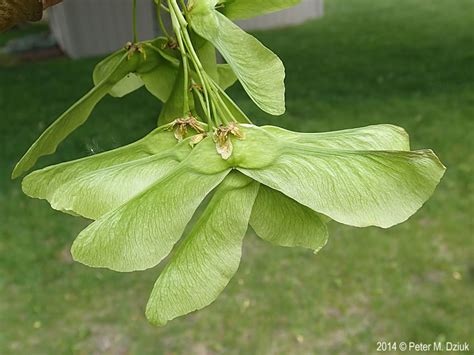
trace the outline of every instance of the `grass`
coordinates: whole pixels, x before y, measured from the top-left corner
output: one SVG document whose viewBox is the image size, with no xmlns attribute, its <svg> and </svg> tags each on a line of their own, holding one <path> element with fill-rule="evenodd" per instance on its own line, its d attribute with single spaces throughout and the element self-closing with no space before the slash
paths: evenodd
<svg viewBox="0 0 474 355">
<path fill-rule="evenodd" d="M 358 229 L 331 223 L 329 244 L 316 256 L 305 250 L 272 247 L 249 233 L 245 243 L 241 266 L 235 278 L 215 303 L 200 312 L 175 320 L 163 328 L 153 328 L 143 317 L 145 302 L 160 268 L 128 274 L 92 269 L 72 262 L 68 252 L 72 240 L 88 222 L 53 211 L 44 201 L 28 199 L 21 193 L 19 182 L 8 179 L 15 162 L 44 128 L 91 85 L 90 74 L 96 59 L 73 61 L 65 59 L 0 68 L 1 148 L 0 209 L 0 353 L 5 354 L 214 354 L 375 354 L 377 341 L 468 341 L 473 347 L 474 285 L 473 201 L 474 81 L 474 3 L 470 0 L 445 1 L 399 0 L 327 0 L 325 17 L 296 28 L 257 33 L 258 37 L 281 56 L 287 67 L 287 114 L 281 118 L 263 117 L 237 86 L 230 93 L 258 123 L 271 122 L 296 130 L 323 131 L 390 122 L 404 127 L 411 135 L 413 148 L 433 148 L 449 170 L 432 199 L 410 221 L 388 230 L 374 228 Z M 153 127 L 160 106 L 142 90 L 120 101 L 108 98 L 98 106 L 91 119 L 60 147 L 58 154 L 43 160 L 43 164 L 69 159 L 121 145 L 141 137 Z"/>
<path fill-rule="evenodd" d="M 43 32 L 47 31 L 48 27 L 46 23 L 41 22 L 37 23 L 30 24 L 23 26 L 18 29 L 8 31 L 1 34 L 0 39 L 0 47 L 5 45 L 8 41 L 24 36 L 32 35 Z"/>
</svg>

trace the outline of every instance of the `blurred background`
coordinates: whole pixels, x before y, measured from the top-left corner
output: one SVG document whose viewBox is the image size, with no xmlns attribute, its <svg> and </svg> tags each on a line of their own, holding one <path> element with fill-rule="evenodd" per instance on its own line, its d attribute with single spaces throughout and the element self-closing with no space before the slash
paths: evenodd
<svg viewBox="0 0 474 355">
<path fill-rule="evenodd" d="M 257 124 L 272 123 L 297 131 L 327 131 L 387 122 L 404 127 L 410 134 L 413 149 L 432 148 L 449 169 L 431 200 L 406 223 L 387 230 L 375 228 L 357 229 L 331 223 L 329 244 L 316 255 L 307 250 L 278 248 L 259 239 L 249 230 L 239 271 L 217 301 L 200 312 L 172 321 L 165 328 L 153 328 L 143 316 L 147 298 L 161 267 L 128 274 L 89 268 L 72 261 L 69 251 L 73 239 L 89 222 L 53 211 L 45 201 L 29 199 L 21 193 L 20 182 L 9 178 L 14 165 L 43 129 L 92 86 L 91 73 L 100 56 L 130 41 L 131 19 L 126 10 L 132 1 L 122 2 L 112 11 L 107 1 L 86 1 L 77 9 L 79 1 L 66 0 L 65 4 L 51 9 L 47 22 L 20 26 L 0 34 L 0 223 L 0 354 L 375 354 L 377 341 L 412 341 L 430 343 L 436 341 L 469 342 L 474 348 L 474 201 L 472 172 L 474 164 L 474 2 L 470 0 L 323 0 L 307 0 L 296 10 L 242 24 L 282 58 L 287 68 L 287 113 L 278 119 L 261 114 L 237 84 L 229 93 Z M 161 104 L 142 89 L 120 100 L 108 97 L 99 104 L 89 121 L 60 146 L 56 155 L 41 160 L 42 166 L 107 150 L 134 141 L 153 129 Z M 145 1 L 141 3 L 140 39 L 146 39 L 157 31 Z"/>
</svg>

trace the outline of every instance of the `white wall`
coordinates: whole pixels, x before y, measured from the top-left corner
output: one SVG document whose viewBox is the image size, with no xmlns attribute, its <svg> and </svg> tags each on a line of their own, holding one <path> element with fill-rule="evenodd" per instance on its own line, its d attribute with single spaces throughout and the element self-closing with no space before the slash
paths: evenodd
<svg viewBox="0 0 474 355">
<path fill-rule="evenodd" d="M 252 19 L 235 21 L 242 27 L 247 30 L 254 30 L 283 27 L 300 24 L 306 21 L 323 15 L 324 11 L 323 4 L 323 0 L 304 0 L 298 5 L 289 9 L 275 13 L 269 14 Z"/>
<path fill-rule="evenodd" d="M 48 9 L 51 30 L 65 52 L 72 58 L 77 58 L 107 54 L 123 47 L 126 42 L 132 40 L 132 0 L 66 0 L 61 4 Z M 277 13 L 265 15 L 254 19 L 237 21 L 239 25 L 248 30 L 273 28 L 294 25 L 316 17 L 323 16 L 323 0 L 303 0 L 301 4 L 293 8 Z M 137 1 L 138 35 L 140 40 L 150 39 L 156 36 L 157 27 L 153 1 L 149 0 Z"/>
<path fill-rule="evenodd" d="M 132 0 L 66 0 L 60 4 L 48 9 L 51 30 L 62 48 L 70 57 L 75 58 L 106 54 L 114 51 L 124 46 L 126 42 L 133 40 L 132 11 Z M 152 1 L 137 1 L 137 31 L 140 39 L 149 39 L 155 36 L 155 11 Z"/>
</svg>

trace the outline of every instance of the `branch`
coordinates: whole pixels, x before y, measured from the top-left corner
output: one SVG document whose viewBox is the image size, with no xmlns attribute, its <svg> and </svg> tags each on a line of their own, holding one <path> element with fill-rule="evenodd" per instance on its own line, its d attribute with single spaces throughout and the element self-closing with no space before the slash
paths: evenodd
<svg viewBox="0 0 474 355">
<path fill-rule="evenodd" d="M 62 0 L 0 0 L 0 32 L 4 31 L 20 23 L 28 21 L 37 21 L 41 20 L 43 11 L 44 9 L 62 2 Z"/>
</svg>

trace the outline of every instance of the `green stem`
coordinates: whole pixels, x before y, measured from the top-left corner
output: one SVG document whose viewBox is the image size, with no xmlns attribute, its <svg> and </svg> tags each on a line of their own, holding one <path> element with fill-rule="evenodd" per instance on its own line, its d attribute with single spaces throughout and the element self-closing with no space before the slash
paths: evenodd
<svg viewBox="0 0 474 355">
<path fill-rule="evenodd" d="M 234 116 L 225 103 L 220 95 L 219 91 L 217 90 L 216 93 L 217 101 L 220 107 L 224 109 L 223 113 L 221 110 L 221 114 L 225 117 L 226 113 L 230 119 L 235 122 L 237 122 L 236 118 Z M 216 90 L 215 88 L 217 85 L 212 82 L 213 87 L 214 86 L 214 90 Z"/>
<path fill-rule="evenodd" d="M 187 7 L 184 0 L 180 0 L 183 11 L 185 14 L 186 16 L 187 14 Z"/>
<path fill-rule="evenodd" d="M 225 91 L 218 85 L 214 83 L 215 88 L 231 103 L 233 104 L 233 105 L 246 120 L 248 123 L 252 124 L 251 120 L 247 117 L 247 116 Z M 222 101 L 222 98 L 221 99 Z"/>
<path fill-rule="evenodd" d="M 186 27 L 188 23 L 187 22 L 182 13 L 176 1 L 177 0 L 169 0 L 170 10 L 173 10 L 181 26 Z"/>
<path fill-rule="evenodd" d="M 193 81 L 192 89 L 194 93 L 195 93 L 198 98 L 200 103 L 203 108 L 205 107 L 204 99 L 202 94 L 200 90 L 196 87 L 197 83 Z M 209 121 L 209 119 L 211 118 L 207 117 L 207 121 Z"/>
<path fill-rule="evenodd" d="M 169 62 L 174 65 L 176 65 L 176 62 L 179 61 L 179 60 L 167 53 L 162 49 L 157 47 L 154 45 L 150 43 L 145 43 L 145 45 L 151 48 L 157 52 L 165 59 Z"/>
<path fill-rule="evenodd" d="M 206 114 L 208 114 L 210 118 L 211 116 L 210 103 L 209 90 L 205 78 L 202 74 L 202 69 L 199 69 L 200 62 L 198 63 L 197 64 L 194 58 L 192 60 L 194 67 L 195 65 L 196 72 L 203 88 L 205 99 L 206 104 L 203 108 L 206 110 Z"/>
<path fill-rule="evenodd" d="M 209 129 L 212 129 L 212 123 L 215 122 L 215 124 L 226 123 L 230 121 L 237 121 L 235 117 L 227 106 L 222 97 L 224 97 L 232 103 L 245 119 L 250 123 L 250 121 L 247 117 L 226 93 L 208 75 L 204 69 L 198 55 L 195 50 L 187 28 L 189 24 L 183 15 L 179 6 L 176 0 L 169 0 L 170 11 L 174 16 L 175 20 L 179 25 L 179 29 L 175 31 L 178 37 L 184 45 L 189 55 L 189 60 L 192 64 L 198 77 L 204 93 L 204 100 L 202 100 L 202 95 L 200 91 L 198 96 L 208 119 Z M 185 11 L 186 7 L 182 0 L 180 0 Z"/>
<path fill-rule="evenodd" d="M 136 43 L 138 42 L 137 29 L 137 0 L 133 0 L 133 9 L 132 13 L 133 19 L 133 42 Z"/>
<path fill-rule="evenodd" d="M 198 56 L 193 47 L 192 42 L 189 35 L 187 31 L 187 26 L 188 24 L 186 20 L 183 16 L 179 7 L 175 0 L 170 0 L 169 2 L 171 11 L 175 16 L 180 26 L 179 35 L 184 43 L 186 48 L 189 52 L 191 61 L 196 70 L 196 72 L 203 87 L 206 105 L 203 107 L 207 116 L 211 119 L 211 109 L 210 105 L 209 92 L 206 81 L 202 74 L 204 70 Z"/>
<path fill-rule="evenodd" d="M 157 19 L 162 32 L 169 40 L 170 36 L 163 21 L 161 12 L 162 6 L 162 0 L 157 0 L 155 3 L 156 5 Z"/>
<path fill-rule="evenodd" d="M 188 87 L 189 89 L 189 73 L 188 71 L 189 67 L 188 60 L 182 38 L 181 29 L 175 11 L 170 12 L 174 32 L 175 32 L 177 38 L 179 49 L 181 53 L 182 59 L 182 64 L 184 76 L 184 86 L 183 90 L 184 104 L 184 109 L 183 116 L 187 114 L 190 111 L 189 106 Z"/>
<path fill-rule="evenodd" d="M 226 125 L 229 123 L 229 120 L 226 119 L 226 115 L 224 111 L 223 111 L 221 106 L 216 104 L 212 106 L 216 106 L 216 108 L 220 115 L 219 118 L 221 122 L 222 123 Z"/>
<path fill-rule="evenodd" d="M 203 96 L 203 94 L 200 89 L 196 88 L 200 85 L 193 80 L 192 90 L 195 93 L 199 100 L 199 102 L 202 108 L 206 111 L 207 102 Z M 207 112 L 204 112 L 206 120 L 210 129 L 214 126 L 215 121 L 213 121 L 213 117 Z"/>
</svg>

